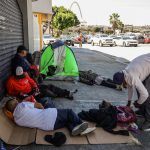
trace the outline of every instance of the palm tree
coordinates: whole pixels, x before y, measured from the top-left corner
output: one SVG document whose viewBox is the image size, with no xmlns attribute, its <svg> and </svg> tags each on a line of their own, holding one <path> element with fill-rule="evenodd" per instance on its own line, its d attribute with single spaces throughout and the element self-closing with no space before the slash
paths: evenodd
<svg viewBox="0 0 150 150">
<path fill-rule="evenodd" d="M 122 33 L 124 29 L 124 25 L 122 21 L 119 20 L 118 25 L 118 29 L 122 30 L 121 31 L 121 33 Z"/>
<path fill-rule="evenodd" d="M 111 14 L 109 20 L 111 25 L 112 25 L 113 32 L 115 35 L 115 30 L 118 29 L 118 25 L 120 21 L 119 18 L 120 17 L 119 14 L 115 13 L 112 14 L 112 16 Z"/>
</svg>

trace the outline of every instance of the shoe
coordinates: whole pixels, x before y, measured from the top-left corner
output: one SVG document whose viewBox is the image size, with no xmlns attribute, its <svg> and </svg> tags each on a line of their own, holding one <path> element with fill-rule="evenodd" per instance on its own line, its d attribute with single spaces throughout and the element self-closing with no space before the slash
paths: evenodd
<svg viewBox="0 0 150 150">
<path fill-rule="evenodd" d="M 150 121 L 145 121 L 142 126 L 142 130 L 145 131 L 149 132 L 150 130 Z"/>
<path fill-rule="evenodd" d="M 88 128 L 79 135 L 86 135 L 96 130 L 96 127 L 90 127 L 92 128 Z"/>
<path fill-rule="evenodd" d="M 79 91 L 76 89 L 74 90 L 69 92 L 69 96 L 65 97 L 69 99 L 69 100 L 73 100 L 74 98 L 73 99 L 73 94 L 77 93 Z"/>
<path fill-rule="evenodd" d="M 83 123 L 75 127 L 72 131 L 72 135 L 74 136 L 79 135 L 88 128 L 88 123 L 87 122 L 83 122 Z"/>
</svg>

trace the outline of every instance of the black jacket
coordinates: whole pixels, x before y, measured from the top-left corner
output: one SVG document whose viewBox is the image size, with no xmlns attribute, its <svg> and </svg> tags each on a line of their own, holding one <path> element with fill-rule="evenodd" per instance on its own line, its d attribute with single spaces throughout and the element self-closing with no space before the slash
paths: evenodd
<svg viewBox="0 0 150 150">
<path fill-rule="evenodd" d="M 92 122 L 95 122 L 97 127 L 101 127 L 105 130 L 111 133 L 116 134 L 124 135 L 129 136 L 129 135 L 128 131 L 125 130 L 113 131 L 114 128 L 117 127 L 117 111 L 116 107 L 111 105 L 112 106 L 106 107 L 101 107 L 98 109 L 91 109 L 88 111 L 83 111 L 78 114 L 79 117 L 84 120 Z"/>
</svg>

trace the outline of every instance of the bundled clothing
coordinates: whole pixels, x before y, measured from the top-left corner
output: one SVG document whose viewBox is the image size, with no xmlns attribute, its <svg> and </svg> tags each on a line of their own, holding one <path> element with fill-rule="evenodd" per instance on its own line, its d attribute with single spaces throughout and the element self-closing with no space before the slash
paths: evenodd
<svg viewBox="0 0 150 150">
<path fill-rule="evenodd" d="M 90 70 L 88 71 L 79 71 L 79 78 L 80 82 L 91 85 L 97 84 L 96 85 L 106 86 L 107 87 L 116 89 L 117 87 L 117 86 L 111 79 L 107 78 L 104 77 L 95 73 L 94 73 Z"/>
<path fill-rule="evenodd" d="M 120 107 L 112 106 L 111 104 L 107 104 L 107 102 L 103 101 L 103 102 L 100 106 L 99 104 L 99 109 L 91 109 L 88 111 L 83 111 L 78 114 L 81 119 L 88 121 L 95 122 L 97 127 L 101 127 L 105 130 L 113 134 L 127 135 L 128 136 L 129 134 L 127 130 L 122 130 L 116 131 L 112 130 L 117 127 L 118 122 L 121 123 L 132 123 L 136 121 L 136 117 L 134 113 L 131 109 L 132 108 L 126 107 Z"/>
</svg>

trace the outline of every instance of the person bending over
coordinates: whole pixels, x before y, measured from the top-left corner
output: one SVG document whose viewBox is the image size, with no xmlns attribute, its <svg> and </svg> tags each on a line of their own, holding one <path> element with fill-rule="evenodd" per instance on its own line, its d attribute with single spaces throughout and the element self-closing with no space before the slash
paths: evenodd
<svg viewBox="0 0 150 150">
<path fill-rule="evenodd" d="M 138 99 L 134 102 L 134 106 L 140 109 L 135 113 L 142 115 L 143 117 L 144 115 L 145 121 L 142 127 L 143 130 L 149 130 L 150 128 L 150 95 L 149 97 L 150 89 L 150 53 L 149 53 L 147 54 L 146 54 L 139 56 L 130 62 L 128 66 L 123 70 L 120 72 L 116 72 L 113 77 L 113 80 L 116 84 L 123 85 L 124 88 L 128 88 L 128 101 L 127 105 L 130 106 L 133 95 L 134 89 L 137 91 L 137 95 Z"/>
</svg>

